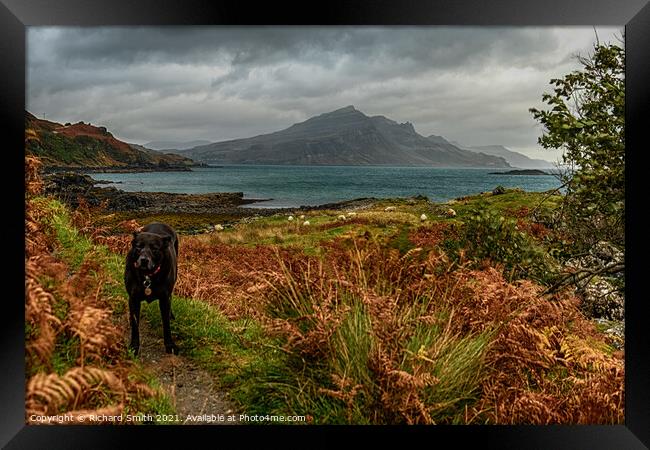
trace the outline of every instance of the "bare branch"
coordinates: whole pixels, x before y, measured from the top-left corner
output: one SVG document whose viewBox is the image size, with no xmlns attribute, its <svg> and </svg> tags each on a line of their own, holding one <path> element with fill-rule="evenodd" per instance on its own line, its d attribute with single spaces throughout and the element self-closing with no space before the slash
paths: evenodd
<svg viewBox="0 0 650 450">
<path fill-rule="evenodd" d="M 607 265 L 599 269 L 584 268 L 568 274 L 563 277 L 556 283 L 545 291 L 543 295 L 551 294 L 556 292 L 561 288 L 572 284 L 576 285 L 581 281 L 587 279 L 589 282 L 594 276 L 605 274 L 612 275 L 616 273 L 623 272 L 626 266 L 622 263 L 612 263 L 614 264 Z"/>
</svg>

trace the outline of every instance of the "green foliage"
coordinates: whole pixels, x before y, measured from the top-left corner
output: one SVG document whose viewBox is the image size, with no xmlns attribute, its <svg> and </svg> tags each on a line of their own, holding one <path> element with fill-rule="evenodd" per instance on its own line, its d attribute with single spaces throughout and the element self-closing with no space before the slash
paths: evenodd
<svg viewBox="0 0 650 450">
<path fill-rule="evenodd" d="M 399 250 L 402 255 L 406 253 L 412 249 L 416 247 L 409 239 L 410 227 L 404 227 L 399 230 L 399 232 L 392 236 L 389 241 L 389 247 Z"/>
<path fill-rule="evenodd" d="M 530 113 L 544 126 L 545 131 L 538 141 L 544 148 L 563 150 L 563 162 L 569 167 L 561 176 L 567 189 L 562 218 L 566 229 L 573 237 L 578 247 L 592 245 L 599 240 L 608 240 L 620 245 L 624 244 L 625 127 L 625 85 L 624 81 L 625 49 L 613 44 L 603 45 L 597 44 L 591 57 L 577 57 L 583 67 L 559 79 L 552 79 L 553 94 L 546 93 L 541 97 L 550 109 L 544 110 L 531 108 Z"/>
<path fill-rule="evenodd" d="M 542 282 L 546 282 L 551 273 L 552 261 L 546 251 L 534 242 L 532 238 L 522 231 L 518 229 L 516 219 L 502 215 L 499 211 L 480 203 L 466 219 L 462 231 L 460 247 L 467 250 L 466 256 L 477 261 L 488 259 L 494 262 L 504 264 L 506 273 L 515 278 L 530 278 Z"/>
</svg>

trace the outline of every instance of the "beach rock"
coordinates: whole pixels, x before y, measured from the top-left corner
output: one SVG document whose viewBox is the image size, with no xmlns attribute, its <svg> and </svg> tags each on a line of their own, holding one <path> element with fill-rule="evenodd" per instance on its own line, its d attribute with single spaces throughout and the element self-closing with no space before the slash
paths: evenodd
<svg viewBox="0 0 650 450">
<path fill-rule="evenodd" d="M 56 173 L 43 174 L 44 190 L 44 194 L 50 194 L 62 192 L 77 193 L 81 193 L 86 192 L 92 188 L 97 183 L 90 176 L 74 172 L 60 172 Z"/>
<path fill-rule="evenodd" d="M 504 194 L 506 193 L 506 189 L 503 186 L 499 185 L 492 190 L 492 194 L 495 195 L 499 195 Z"/>
</svg>

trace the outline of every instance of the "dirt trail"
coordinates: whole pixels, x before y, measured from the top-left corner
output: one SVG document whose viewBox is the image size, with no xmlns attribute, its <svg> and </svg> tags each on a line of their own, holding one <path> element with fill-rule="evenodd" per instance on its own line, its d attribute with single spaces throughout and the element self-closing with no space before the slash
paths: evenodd
<svg viewBox="0 0 650 450">
<path fill-rule="evenodd" d="M 147 371 L 156 375 L 165 391 L 171 399 L 181 423 L 189 425 L 231 425 L 238 424 L 239 414 L 229 396 L 215 385 L 212 375 L 199 367 L 189 359 L 181 355 L 173 355 L 165 353 L 162 336 L 155 332 L 145 319 L 140 324 L 141 345 L 139 358 Z M 234 421 L 227 420 L 229 415 L 234 417 Z M 221 415 L 224 421 L 218 420 Z"/>
</svg>

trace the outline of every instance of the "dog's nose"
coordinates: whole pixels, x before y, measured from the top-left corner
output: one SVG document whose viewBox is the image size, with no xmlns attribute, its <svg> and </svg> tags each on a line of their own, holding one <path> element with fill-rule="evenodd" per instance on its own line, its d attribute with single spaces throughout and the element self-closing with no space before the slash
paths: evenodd
<svg viewBox="0 0 650 450">
<path fill-rule="evenodd" d="M 150 261 L 145 257 L 142 257 L 138 258 L 138 265 L 142 267 L 149 268 L 150 264 Z"/>
</svg>

